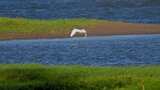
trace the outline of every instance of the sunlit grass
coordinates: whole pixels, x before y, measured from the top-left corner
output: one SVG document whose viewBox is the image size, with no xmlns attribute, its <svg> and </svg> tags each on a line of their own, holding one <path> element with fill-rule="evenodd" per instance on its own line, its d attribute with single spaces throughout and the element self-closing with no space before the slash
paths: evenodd
<svg viewBox="0 0 160 90">
<path fill-rule="evenodd" d="M 160 67 L 158 66 L 147 66 L 143 67 L 138 66 L 134 67 L 135 66 L 127 67 L 97 67 L 77 66 L 54 66 L 36 65 L 32 64 L 34 65 L 0 65 L 0 90 L 144 90 L 142 89 L 149 90 L 159 90 L 160 88 Z"/>
<path fill-rule="evenodd" d="M 107 22 L 107 21 L 91 19 L 87 19 L 83 18 L 79 19 L 65 19 L 49 20 L 37 20 L 31 19 L 15 18 L 2 18 L 1 16 L 0 21 L 0 33 L 52 33 L 61 32 L 63 33 L 68 31 L 74 28 L 84 28 L 96 25 L 97 24 L 103 22 Z"/>
</svg>

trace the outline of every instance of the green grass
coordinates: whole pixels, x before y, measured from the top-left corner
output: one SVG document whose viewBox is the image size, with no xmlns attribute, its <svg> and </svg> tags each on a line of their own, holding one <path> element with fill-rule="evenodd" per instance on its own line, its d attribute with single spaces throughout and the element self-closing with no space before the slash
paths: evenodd
<svg viewBox="0 0 160 90">
<path fill-rule="evenodd" d="M 77 19 L 65 19 L 49 20 L 37 20 L 31 19 L 15 18 L 5 18 L 0 17 L 0 33 L 49 33 L 53 34 L 58 32 L 62 33 L 67 32 L 74 28 L 86 28 L 92 26 L 101 22 L 107 22 L 102 20 L 88 19 L 83 19 L 85 18 Z"/>
<path fill-rule="evenodd" d="M 37 65 L 32 64 L 28 65 L 20 65 L 22 64 L 16 65 L 2 65 L 4 64 L 0 65 L 0 90 L 160 90 L 160 66 L 146 66 L 142 67 L 138 66 L 122 67 L 97 67 L 77 66 L 57 66 Z"/>
</svg>

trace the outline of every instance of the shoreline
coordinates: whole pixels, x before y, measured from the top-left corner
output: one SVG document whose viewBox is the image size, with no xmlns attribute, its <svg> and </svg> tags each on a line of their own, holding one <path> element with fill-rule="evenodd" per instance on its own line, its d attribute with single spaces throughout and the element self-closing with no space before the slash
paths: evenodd
<svg viewBox="0 0 160 90">
<path fill-rule="evenodd" d="M 56 39 L 71 39 L 71 37 L 49 37 L 51 38 L 21 38 L 15 39 L 17 38 L 13 39 L 5 39 L 1 40 L 0 38 L 0 42 L 3 41 L 9 41 L 22 40 L 43 40 L 47 39 L 45 40 Z M 108 35 L 94 36 L 89 36 L 86 38 L 99 37 L 97 38 L 102 37 L 110 37 L 114 36 L 112 37 L 121 36 L 145 36 L 156 35 L 160 35 L 160 34 L 119 34 L 115 35 Z M 72 37 L 73 38 L 84 38 L 79 36 L 77 37 Z"/>
<path fill-rule="evenodd" d="M 60 20 L 37 20 L 21 19 L 17 18 L 13 19 L 9 18 L 0 18 L 0 24 L 1 22 L 0 29 L 0 41 L 7 40 L 27 39 L 45 39 L 64 38 L 69 38 L 70 33 L 73 28 L 82 28 L 86 29 L 87 32 L 89 37 L 92 36 L 102 36 L 121 35 L 135 35 L 154 34 L 160 34 L 160 24 L 144 24 L 120 22 L 116 22 L 101 20 L 80 19 L 76 19 Z M 77 35 L 80 36 L 82 35 Z"/>
</svg>

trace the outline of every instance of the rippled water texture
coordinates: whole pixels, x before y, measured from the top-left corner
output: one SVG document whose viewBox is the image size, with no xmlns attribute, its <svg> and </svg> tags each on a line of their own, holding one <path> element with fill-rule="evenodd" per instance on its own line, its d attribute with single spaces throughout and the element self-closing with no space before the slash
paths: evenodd
<svg viewBox="0 0 160 90">
<path fill-rule="evenodd" d="M 20 17 L 31 18 L 46 19 L 69 18 L 95 18 L 99 19 L 116 20 L 133 22 L 150 23 L 160 23 L 160 0 L 0 0 L 0 16 L 9 17 Z"/>
<path fill-rule="evenodd" d="M 134 65 L 155 64 L 160 64 L 160 35 L 131 35 L 133 36 L 127 35 L 129 36 L 116 36 L 98 37 L 78 38 L 56 39 L 52 39 L 30 40 L 20 40 L 4 41 L 0 41 L 0 63 L 30 63 L 49 64 L 73 64 L 86 65 L 97 66 L 118 65 Z"/>
</svg>

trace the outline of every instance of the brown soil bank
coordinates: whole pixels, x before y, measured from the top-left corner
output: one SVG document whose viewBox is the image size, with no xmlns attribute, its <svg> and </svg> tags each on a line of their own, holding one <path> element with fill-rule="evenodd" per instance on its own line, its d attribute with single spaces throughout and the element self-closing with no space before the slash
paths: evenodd
<svg viewBox="0 0 160 90">
<path fill-rule="evenodd" d="M 99 23 L 91 26 L 85 27 L 88 33 L 88 36 L 97 36 L 114 35 L 119 35 L 136 34 L 160 34 L 160 24 L 134 24 L 130 23 L 116 22 L 104 22 L 106 23 L 102 22 L 104 23 Z M 67 30 L 64 32 L 58 32 L 50 33 L 52 32 L 41 33 L 39 32 L 35 33 L 37 32 L 31 33 L 12 33 L 14 32 L 8 33 L 9 32 L 0 33 L 0 40 L 4 40 L 17 39 L 32 39 L 49 38 L 62 38 L 69 37 L 69 35 L 72 29 L 71 30 Z"/>
<path fill-rule="evenodd" d="M 135 24 L 127 23 L 117 22 L 113 23 L 115 22 L 110 22 L 108 23 L 100 24 L 98 25 L 88 29 L 89 36 L 90 34 L 92 36 L 97 35 L 119 35 L 134 34 L 160 34 L 160 24 Z"/>
</svg>

